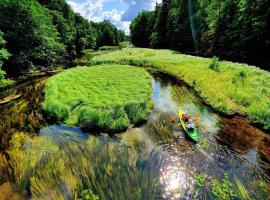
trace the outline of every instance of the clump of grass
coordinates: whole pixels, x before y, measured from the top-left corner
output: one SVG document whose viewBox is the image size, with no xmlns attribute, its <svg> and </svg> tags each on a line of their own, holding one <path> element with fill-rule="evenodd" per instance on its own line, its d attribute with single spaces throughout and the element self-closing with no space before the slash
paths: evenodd
<svg viewBox="0 0 270 200">
<path fill-rule="evenodd" d="M 242 70 L 237 74 L 236 74 L 232 81 L 233 84 L 237 84 L 240 80 L 244 85 L 244 80 L 247 76 L 246 72 Z"/>
<path fill-rule="evenodd" d="M 99 200 L 99 197 L 93 193 L 93 191 L 89 189 L 88 189 L 81 191 L 77 200 Z"/>
<path fill-rule="evenodd" d="M 181 79 L 194 88 L 207 104 L 211 105 L 216 110 L 228 114 L 239 113 L 247 115 L 253 122 L 263 125 L 265 129 L 270 128 L 270 73 L 255 67 L 242 64 L 223 61 L 219 61 L 217 57 L 212 59 L 185 55 L 183 54 L 176 54 L 172 51 L 168 50 L 159 50 L 136 48 L 131 48 L 129 49 L 123 49 L 123 51 L 117 51 L 104 55 L 94 57 L 90 64 L 90 65 L 109 63 L 116 63 L 127 64 L 146 68 L 150 67 L 173 75 L 180 79 Z M 152 56 L 147 56 L 147 54 L 152 54 L 153 51 L 156 54 Z M 209 63 L 213 66 L 209 69 Z M 219 74 L 215 72 L 219 70 Z"/>
<path fill-rule="evenodd" d="M 219 58 L 215 56 L 212 58 L 212 61 L 210 65 L 209 64 L 209 69 L 213 70 L 217 72 L 220 72 L 219 63 Z"/>
<path fill-rule="evenodd" d="M 71 125 L 76 125 L 80 127 L 92 131 L 99 130 L 110 132 L 122 131 L 128 128 L 130 123 L 136 124 L 146 120 L 152 108 L 151 92 L 152 94 L 151 77 L 145 70 L 139 68 L 128 66 L 115 65 L 92 67 L 79 67 L 65 71 L 49 79 L 45 91 L 45 100 L 43 104 L 43 108 L 47 113 L 49 118 Z"/>
</svg>

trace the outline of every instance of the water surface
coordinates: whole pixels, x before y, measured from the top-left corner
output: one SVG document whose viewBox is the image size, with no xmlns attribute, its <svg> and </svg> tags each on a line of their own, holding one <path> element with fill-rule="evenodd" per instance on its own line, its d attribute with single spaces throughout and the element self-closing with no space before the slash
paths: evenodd
<svg viewBox="0 0 270 200">
<path fill-rule="evenodd" d="M 0 158 L 3 163 L 0 167 L 1 187 L 5 188 L 12 183 L 13 187 L 12 193 L 20 193 L 22 197 L 29 197 L 33 199 L 72 199 L 77 197 L 81 190 L 90 189 L 102 199 L 225 199 L 229 189 L 234 199 L 263 199 L 268 197 L 267 190 L 269 183 L 269 136 L 250 124 L 247 120 L 239 117 L 228 118 L 220 115 L 205 105 L 191 88 L 167 75 L 153 72 L 153 99 L 155 106 L 147 121 L 139 127 L 131 128 L 124 133 L 109 135 L 105 133 L 95 134 L 82 132 L 79 128 L 62 125 L 50 125 L 44 118 L 41 111 L 42 91 L 45 79 L 38 79 L 15 92 L 22 93 L 22 98 L 2 106 L 1 118 L 7 120 L 6 124 L 1 122 L 1 128 L 9 133 L 6 139 L 2 138 L 1 147 L 6 150 Z M 198 127 L 199 135 L 199 141 L 196 145 L 187 139 L 177 121 L 177 112 L 180 107 L 189 112 L 194 118 Z M 12 148 L 8 149 L 9 143 L 12 136 Z M 21 123 L 15 122 L 19 118 Z M 38 137 L 34 133 L 38 131 Z M 8 114 L 12 116 L 9 120 Z M 15 112 L 10 113 L 10 109 Z"/>
</svg>

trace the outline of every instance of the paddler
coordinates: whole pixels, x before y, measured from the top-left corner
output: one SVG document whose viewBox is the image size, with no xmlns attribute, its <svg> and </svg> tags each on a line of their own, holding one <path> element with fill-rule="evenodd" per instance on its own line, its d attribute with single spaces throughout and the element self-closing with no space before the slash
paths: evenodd
<svg viewBox="0 0 270 200">
<path fill-rule="evenodd" d="M 182 116 L 183 121 L 186 123 L 188 123 L 191 118 L 191 117 L 186 111 Z"/>
<path fill-rule="evenodd" d="M 191 115 L 189 115 L 186 111 L 182 116 L 183 119 L 186 124 L 186 128 L 189 130 L 193 130 L 195 128 L 195 124 L 193 123 Z"/>
</svg>

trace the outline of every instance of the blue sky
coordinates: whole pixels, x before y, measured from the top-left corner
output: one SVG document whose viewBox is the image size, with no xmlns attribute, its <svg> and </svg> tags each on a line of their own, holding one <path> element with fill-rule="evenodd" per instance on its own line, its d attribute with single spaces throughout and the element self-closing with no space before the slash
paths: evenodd
<svg viewBox="0 0 270 200">
<path fill-rule="evenodd" d="M 105 19 L 109 20 L 115 25 L 119 28 L 123 30 L 128 34 L 129 32 L 129 26 L 132 19 L 142 10 L 152 10 L 156 2 L 160 2 L 162 0 L 67 0 L 67 3 L 72 7 L 74 11 L 80 13 L 84 17 L 92 21 L 99 22 Z"/>
</svg>

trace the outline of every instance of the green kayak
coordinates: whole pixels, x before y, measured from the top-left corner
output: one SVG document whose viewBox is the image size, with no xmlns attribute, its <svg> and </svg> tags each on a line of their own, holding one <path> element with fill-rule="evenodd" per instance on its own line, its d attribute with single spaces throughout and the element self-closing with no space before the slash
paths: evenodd
<svg viewBox="0 0 270 200">
<path fill-rule="evenodd" d="M 197 128 L 195 128 L 192 130 L 191 131 L 186 128 L 186 125 L 184 121 L 183 120 L 182 116 L 185 112 L 181 109 L 179 109 L 179 111 L 178 115 L 181 125 L 183 128 L 185 132 L 185 133 L 189 138 L 190 139 L 194 142 L 197 143 L 198 139 L 198 133 Z"/>
</svg>

